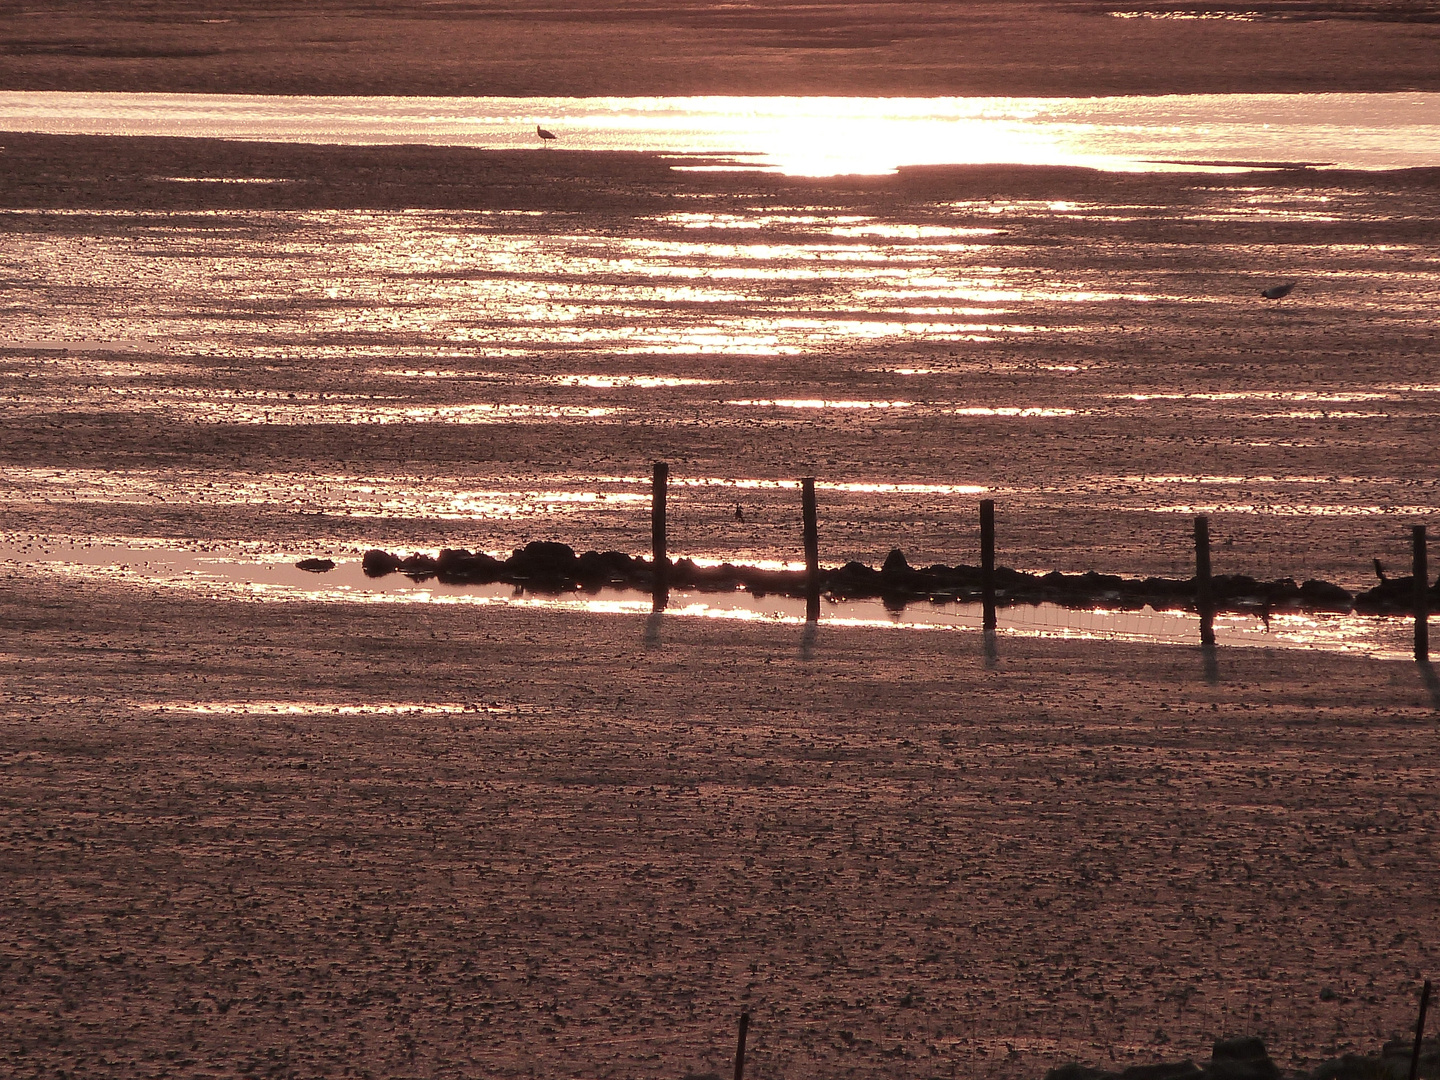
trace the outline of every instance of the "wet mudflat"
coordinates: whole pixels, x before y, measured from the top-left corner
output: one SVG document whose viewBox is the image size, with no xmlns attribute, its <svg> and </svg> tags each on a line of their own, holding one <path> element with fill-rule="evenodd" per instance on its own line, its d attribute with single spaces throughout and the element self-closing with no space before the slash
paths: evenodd
<svg viewBox="0 0 1440 1080">
<path fill-rule="evenodd" d="M 5 579 L 3 873 L 6 1070 L 13 1075 L 341 1075 L 670 1076 L 728 1068 L 735 1014 L 749 1008 L 755 1076 L 1038 1076 L 1057 1059 L 1119 1064 L 1204 1055 L 1217 1031 L 1259 1032 L 1284 1068 L 1380 1042 L 1411 1023 L 1416 982 L 1434 961 L 1435 690 L 1412 665 L 1251 650 L 1224 652 L 1211 682 L 1196 650 L 1005 640 L 988 666 L 974 636 L 798 628 L 456 608 L 217 603 L 119 586 L 83 586 Z"/>
<path fill-rule="evenodd" d="M 1433 175 L 1294 172 L 1161 178 L 1046 169 L 909 170 L 897 177 L 822 181 L 677 172 L 643 155 L 498 154 L 431 148 L 327 148 L 13 136 L 4 158 L 15 208 L 5 215 L 6 339 L 0 346 L 6 530 L 13 535 L 161 539 L 354 559 L 369 547 L 508 551 L 536 538 L 588 549 L 644 550 L 650 462 L 672 463 L 671 553 L 754 562 L 798 557 L 798 475 L 820 478 L 822 559 L 879 564 L 896 545 L 916 564 L 975 562 L 978 499 L 998 501 L 1001 562 L 1026 570 L 1188 576 L 1190 515 L 1211 514 L 1218 573 L 1327 578 L 1355 591 L 1373 584 L 1372 558 L 1404 574 L 1408 523 L 1437 509 L 1436 228 L 1440 197 Z M 1300 282 L 1287 299 L 1265 302 L 1259 290 L 1285 279 Z"/>
<path fill-rule="evenodd" d="M 108 575 L 34 570 L 18 557 L 3 564 L 3 953 L 7 1069 L 28 1073 L 678 1076 L 727 1068 L 735 1013 L 750 1008 L 755 1075 L 1036 1076 L 1060 1059 L 1126 1063 L 1204 1054 L 1217 1033 L 1258 1032 L 1287 1067 L 1378 1044 L 1410 1023 L 1416 982 L 1432 961 L 1436 684 L 1410 664 L 1258 650 L 1222 651 L 1213 680 L 1196 651 L 1004 638 L 988 667 L 977 635 L 798 627 L 435 604 L 262 603 Z M 798 475 L 819 476 L 823 560 L 975 562 L 980 497 L 999 503 L 1001 561 L 1022 569 L 1189 576 L 1191 514 L 1210 513 L 1217 571 L 1373 584 L 1372 557 L 1403 574 L 1408 525 L 1436 510 L 1436 185 L 1430 173 L 1124 177 L 1050 170 L 932 171 L 827 183 L 675 172 L 643 156 L 240 146 L 6 136 L 0 505 L 6 546 L 109 544 L 259 559 L 463 547 L 502 555 L 532 539 L 643 551 L 651 461 L 671 462 L 671 554 L 779 563 L 799 558 Z M 1293 297 L 1267 305 L 1258 290 L 1294 277 Z"/>
</svg>

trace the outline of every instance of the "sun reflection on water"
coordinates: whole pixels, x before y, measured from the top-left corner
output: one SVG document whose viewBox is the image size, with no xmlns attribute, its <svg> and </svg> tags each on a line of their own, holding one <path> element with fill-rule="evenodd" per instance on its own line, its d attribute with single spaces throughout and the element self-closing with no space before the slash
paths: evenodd
<svg viewBox="0 0 1440 1080">
<path fill-rule="evenodd" d="M 556 128 L 568 149 L 646 151 L 671 157 L 684 170 L 761 169 L 801 176 L 889 173 L 906 166 L 984 164 L 1062 165 L 1125 171 L 1244 171 L 1221 162 L 1296 160 L 1337 163 L 1350 168 L 1394 168 L 1434 165 L 1440 157 L 1435 94 L 1241 94 L 1058 98 L 671 97 L 629 98 L 418 98 L 7 91 L 0 94 L 0 122 L 6 129 L 64 134 L 160 135 L 352 144 L 418 143 L 533 149 L 537 122 Z M 174 183 L 250 182 L 251 178 L 176 176 Z M 1209 17 L 1211 13 L 1168 13 L 1156 17 Z"/>
</svg>

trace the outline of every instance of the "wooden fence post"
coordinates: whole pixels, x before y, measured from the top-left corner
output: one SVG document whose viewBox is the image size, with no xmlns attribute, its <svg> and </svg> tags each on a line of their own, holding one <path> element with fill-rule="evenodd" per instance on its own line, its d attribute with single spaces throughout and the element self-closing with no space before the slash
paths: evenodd
<svg viewBox="0 0 1440 1080">
<path fill-rule="evenodd" d="M 1431 990 L 1431 984 L 1429 980 L 1425 980 L 1423 986 L 1409 1072 L 1409 1080 L 1416 1080 L 1417 1076 L 1422 1047 L 1426 1016 Z"/>
<path fill-rule="evenodd" d="M 666 500 L 668 484 L 668 465 L 664 463 L 654 463 L 652 479 L 652 554 L 653 584 L 652 607 L 654 611 L 663 611 L 668 602 L 668 577 Z"/>
<path fill-rule="evenodd" d="M 1211 575 L 1210 542 L 1207 517 L 1201 515 L 1194 518 L 1194 532 L 1196 571 L 1196 604 L 1201 623 L 1200 632 L 1202 646 L 1208 648 L 1216 646 L 1213 624 L 1214 610 Z"/>
<path fill-rule="evenodd" d="M 806 622 L 818 622 L 820 593 L 819 586 L 818 535 L 818 525 L 814 477 L 801 479 L 802 491 L 802 506 L 806 571 Z"/>
<path fill-rule="evenodd" d="M 1429 655 L 1428 630 L 1428 579 L 1426 537 L 1426 528 L 1423 524 L 1412 527 L 1413 599 L 1415 624 L 1414 631 L 1414 654 L 1417 661 L 1428 661 Z"/>
<path fill-rule="evenodd" d="M 748 1012 L 742 1012 L 739 1019 L 738 1039 L 734 1070 L 734 1080 L 743 1080 L 746 1040 L 750 1019 Z"/>
<path fill-rule="evenodd" d="M 995 574 L 995 541 L 994 500 L 981 500 L 980 505 L 982 597 L 983 605 L 983 630 L 993 630 L 997 627 Z"/>
</svg>

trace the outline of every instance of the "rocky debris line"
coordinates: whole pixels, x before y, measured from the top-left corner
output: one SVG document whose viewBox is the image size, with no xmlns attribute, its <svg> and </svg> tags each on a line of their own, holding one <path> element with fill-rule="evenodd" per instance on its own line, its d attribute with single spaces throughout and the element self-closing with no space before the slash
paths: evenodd
<svg viewBox="0 0 1440 1080">
<path fill-rule="evenodd" d="M 443 549 L 436 558 L 423 553 L 403 557 L 376 549 L 363 556 L 364 573 L 374 578 L 397 572 L 418 580 L 434 578 L 445 584 L 510 583 L 540 591 L 559 592 L 608 586 L 650 591 L 655 579 L 651 561 L 615 551 L 577 553 L 567 545 L 536 540 L 503 560 L 462 549 Z M 1183 609 L 1195 606 L 1196 579 L 1130 578 L 1095 573 L 1035 575 L 1001 567 L 996 570 L 997 600 L 1001 605 L 1052 603 L 1070 607 L 1103 603 L 1124 609 Z M 1211 580 L 1217 610 L 1262 613 L 1289 610 L 1347 613 L 1409 612 L 1412 603 L 1411 578 L 1385 579 L 1375 589 L 1356 595 L 1334 584 L 1314 579 L 1297 584 L 1291 577 L 1265 582 L 1243 575 L 1221 575 Z M 926 599 L 972 601 L 981 599 L 980 567 L 935 565 L 913 568 L 899 549 L 893 549 L 879 570 L 856 561 L 821 572 L 821 591 L 840 599 L 881 599 L 893 606 Z M 743 589 L 760 596 L 771 593 L 803 597 L 806 585 L 804 571 L 772 570 L 727 563 L 705 568 L 684 557 L 669 564 L 669 587 L 719 592 Z M 1430 590 L 1432 607 L 1440 608 L 1440 583 Z"/>
<path fill-rule="evenodd" d="M 1190 1060 L 1134 1066 L 1114 1072 L 1072 1063 L 1049 1070 L 1044 1080 L 1280 1080 L 1281 1072 L 1270 1058 L 1262 1040 L 1257 1037 L 1238 1037 L 1214 1042 L 1211 1059 L 1203 1068 Z M 1403 1038 L 1387 1042 L 1378 1056 L 1347 1055 L 1323 1063 L 1312 1072 L 1303 1074 L 1303 1080 L 1406 1080 L 1409 1073 L 1413 1043 Z M 1432 1039 L 1427 1039 L 1422 1046 L 1418 1077 L 1428 1080 L 1440 1079 L 1440 1046 Z"/>
<path fill-rule="evenodd" d="M 1413 1037 L 1401 1037 L 1385 1043 L 1379 1056 L 1367 1056 L 1348 1054 L 1324 1063 L 1309 1075 L 1309 1080 L 1404 1080 L 1408 1077 L 1413 1050 Z M 1423 1040 L 1416 1076 L 1422 1080 L 1440 1080 L 1440 1042 L 1433 1038 Z"/>
</svg>

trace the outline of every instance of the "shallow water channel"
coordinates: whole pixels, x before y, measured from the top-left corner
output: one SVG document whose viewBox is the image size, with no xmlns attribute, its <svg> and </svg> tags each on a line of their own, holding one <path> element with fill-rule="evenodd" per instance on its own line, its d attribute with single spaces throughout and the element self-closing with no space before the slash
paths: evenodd
<svg viewBox="0 0 1440 1080">
<path fill-rule="evenodd" d="M 106 541 L 72 543 L 12 540 L 0 543 L 0 566 L 28 574 L 47 573 L 151 588 L 192 590 L 216 600 L 235 599 L 275 602 L 453 604 L 541 609 L 603 615 L 652 616 L 646 634 L 659 633 L 649 594 L 619 588 L 559 592 L 530 591 L 510 584 L 450 585 L 431 579 L 417 581 L 396 572 L 376 579 L 365 575 L 358 560 L 338 560 L 333 570 L 318 573 L 299 569 L 289 556 L 242 556 Z M 1219 646 L 1314 649 L 1387 659 L 1408 658 L 1412 623 L 1403 617 L 1292 612 L 1268 615 L 1224 614 L 1216 618 L 1216 639 Z M 1000 637 L 1015 636 L 1185 645 L 1198 644 L 1199 618 L 1190 612 L 1093 608 L 1074 609 L 1052 604 L 1001 606 L 998 615 Z M 898 606 L 875 600 L 825 600 L 820 621 L 823 626 L 957 632 L 982 631 L 982 611 L 979 602 L 927 601 Z M 677 589 L 672 591 L 664 617 L 725 619 L 799 625 L 805 624 L 805 599 L 744 591 L 721 593 Z"/>
</svg>

